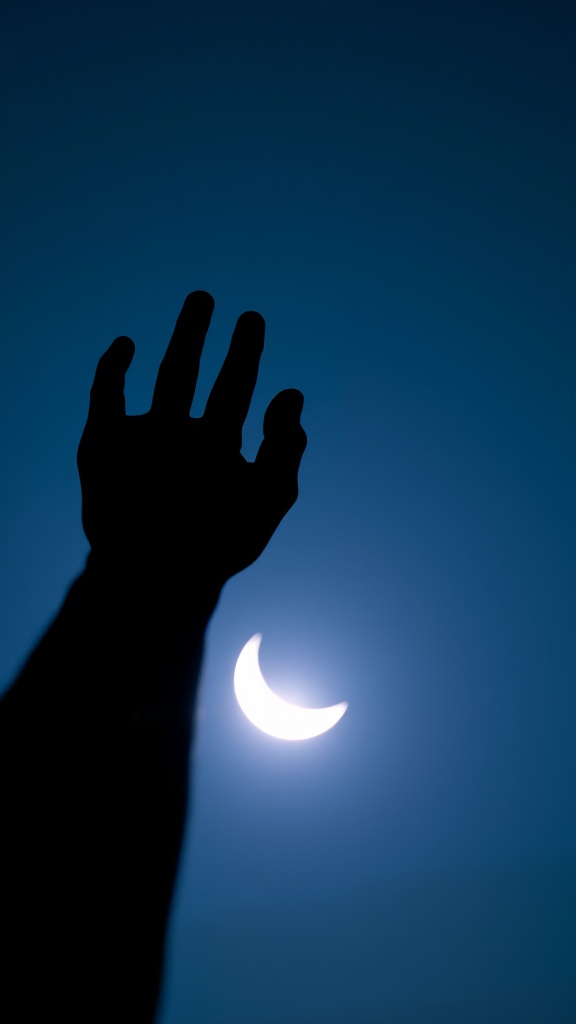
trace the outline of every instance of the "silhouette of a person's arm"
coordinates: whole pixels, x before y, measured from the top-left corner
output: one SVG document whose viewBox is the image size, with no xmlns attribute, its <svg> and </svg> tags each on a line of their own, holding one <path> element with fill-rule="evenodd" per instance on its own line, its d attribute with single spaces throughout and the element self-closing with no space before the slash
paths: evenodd
<svg viewBox="0 0 576 1024">
<path fill-rule="evenodd" d="M 0 757 L 2 874 L 0 880 L 0 1021 L 21 1024 L 52 1017 L 61 1024 L 97 1021 L 152 1022 L 158 998 L 167 918 L 182 838 L 188 792 L 188 757 L 204 632 L 226 579 L 250 565 L 260 554 L 297 496 L 297 470 L 307 440 L 299 422 L 303 396 L 296 390 L 283 391 L 270 403 L 264 419 L 264 439 L 253 464 L 240 455 L 242 426 L 250 405 L 264 339 L 264 322 L 257 312 L 240 316 L 226 359 L 200 419 L 189 418 L 202 348 L 214 303 L 205 291 L 187 297 L 158 374 L 151 410 L 142 416 L 125 416 L 124 378 L 135 349 L 128 338 L 118 338 L 100 359 L 92 388 L 88 418 L 78 451 L 83 524 L 91 549 L 85 570 L 72 586 L 56 618 L 0 704 Z"/>
</svg>

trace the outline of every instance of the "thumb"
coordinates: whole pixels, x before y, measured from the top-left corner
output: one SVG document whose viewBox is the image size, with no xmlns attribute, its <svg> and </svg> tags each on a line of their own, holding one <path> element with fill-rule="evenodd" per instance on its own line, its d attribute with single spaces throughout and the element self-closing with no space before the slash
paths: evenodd
<svg viewBox="0 0 576 1024">
<path fill-rule="evenodd" d="M 125 412 L 124 385 L 126 372 L 132 361 L 134 355 L 135 347 L 131 339 L 123 336 L 115 339 L 99 360 L 90 394 L 88 421 L 92 423 L 110 422 L 124 416 Z"/>
</svg>

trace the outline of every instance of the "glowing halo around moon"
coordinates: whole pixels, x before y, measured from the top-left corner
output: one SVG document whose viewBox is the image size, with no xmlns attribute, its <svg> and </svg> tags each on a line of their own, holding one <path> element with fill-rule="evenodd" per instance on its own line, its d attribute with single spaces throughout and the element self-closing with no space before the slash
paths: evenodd
<svg viewBox="0 0 576 1024">
<path fill-rule="evenodd" d="M 237 700 L 243 712 L 254 725 L 266 733 L 277 738 L 287 740 L 305 740 L 319 735 L 330 729 L 341 719 L 348 707 L 347 701 L 328 707 L 311 709 L 292 704 L 279 697 L 268 686 L 259 667 L 259 651 L 262 635 L 256 633 L 245 645 L 239 655 L 234 672 L 234 687 Z"/>
</svg>

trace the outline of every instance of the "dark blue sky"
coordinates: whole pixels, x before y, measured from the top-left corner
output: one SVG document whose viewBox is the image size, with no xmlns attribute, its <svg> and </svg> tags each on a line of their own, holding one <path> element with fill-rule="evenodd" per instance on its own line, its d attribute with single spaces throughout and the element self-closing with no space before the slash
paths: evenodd
<svg viewBox="0 0 576 1024">
<path fill-rule="evenodd" d="M 574 490 L 574 8 L 558 0 L 352 3 L 12 2 L 2 4 L 2 70 L 2 448 L 0 677 L 5 685 L 52 615 L 85 556 L 75 458 L 96 359 L 115 335 L 128 333 L 138 346 L 126 387 L 129 413 L 147 409 L 159 360 L 185 293 L 204 287 L 217 299 L 195 410 L 200 411 L 240 311 L 256 307 L 268 320 L 267 347 L 245 437 L 245 453 L 254 456 L 266 403 L 283 386 L 303 389 L 309 445 L 301 472 L 301 497 L 258 564 L 229 584 L 211 626 L 199 708 L 193 811 L 173 920 L 162 1024 L 569 1024 L 576 1014 L 574 860 L 575 495 Z M 240 648 L 255 631 L 263 633 L 261 663 L 270 683 L 286 694 L 292 683 L 311 706 L 349 700 L 348 713 L 334 731 L 300 745 L 261 735 L 244 719 L 234 700 L 231 675 Z"/>
</svg>

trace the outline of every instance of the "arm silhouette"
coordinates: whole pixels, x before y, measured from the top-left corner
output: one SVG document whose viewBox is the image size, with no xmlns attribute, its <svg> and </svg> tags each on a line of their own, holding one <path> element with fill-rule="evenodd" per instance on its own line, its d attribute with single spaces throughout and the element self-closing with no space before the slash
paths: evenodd
<svg viewBox="0 0 576 1024">
<path fill-rule="evenodd" d="M 0 1021 L 4 1024 L 28 1024 L 52 1017 L 61 1024 L 113 1021 L 142 1024 L 153 1021 L 160 988 L 165 932 L 181 844 L 188 798 L 188 759 L 205 629 L 226 581 L 257 559 L 297 496 L 297 471 L 307 440 L 299 422 L 303 396 L 296 390 L 283 391 L 270 403 L 264 418 L 264 438 L 253 464 L 240 454 L 243 425 L 255 385 L 264 339 L 264 320 L 254 311 L 240 315 L 226 357 L 201 418 L 189 417 L 201 355 L 214 304 L 211 296 L 198 290 L 187 297 L 159 369 L 150 412 L 139 416 L 125 415 L 124 379 L 135 349 L 129 338 L 117 338 L 99 361 L 91 391 L 88 417 L 78 450 L 83 526 L 91 548 L 85 569 L 71 587 L 58 614 L 0 704 L 0 759 L 2 872 L 0 882 Z"/>
</svg>

